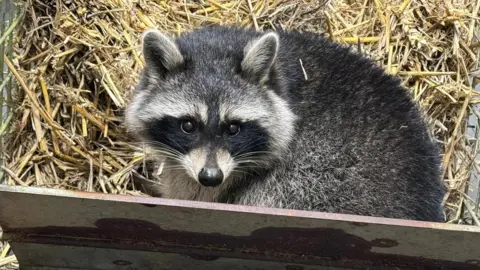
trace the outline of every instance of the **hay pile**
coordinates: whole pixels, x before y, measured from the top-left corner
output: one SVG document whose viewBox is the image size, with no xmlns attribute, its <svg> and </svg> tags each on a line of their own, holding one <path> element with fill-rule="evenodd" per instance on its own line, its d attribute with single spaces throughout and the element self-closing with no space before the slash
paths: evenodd
<svg viewBox="0 0 480 270">
<path fill-rule="evenodd" d="M 23 0 L 24 16 L 14 41 L 14 61 L 6 61 L 14 75 L 18 88 L 12 125 L 8 138 L 4 168 L 8 184 L 84 190 L 120 194 L 141 194 L 132 183 L 132 176 L 143 163 L 144 155 L 140 146 L 128 142 L 122 126 L 123 111 L 143 63 L 138 40 L 144 30 L 153 27 L 176 34 L 209 24 L 235 24 L 265 29 L 282 27 L 288 29 L 308 30 L 323 33 L 337 41 L 352 44 L 385 68 L 390 73 L 400 76 L 424 110 L 436 139 L 443 145 L 446 183 L 450 190 L 444 206 L 450 223 L 471 223 L 471 217 L 464 215 L 465 188 L 472 167 L 475 148 L 465 137 L 465 118 L 477 100 L 469 78 L 471 72 L 478 69 L 479 47 L 479 1 L 467 0 L 453 2 L 428 0 L 383 1 L 375 0 L 318 2 L 304 0 L 184 1 L 114 0 L 89 1 L 81 0 L 49 1 Z"/>
</svg>

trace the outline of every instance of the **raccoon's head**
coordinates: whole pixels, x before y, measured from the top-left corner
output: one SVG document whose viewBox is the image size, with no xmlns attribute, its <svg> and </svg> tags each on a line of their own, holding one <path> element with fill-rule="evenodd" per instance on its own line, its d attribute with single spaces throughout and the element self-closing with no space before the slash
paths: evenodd
<svg viewBox="0 0 480 270">
<path fill-rule="evenodd" d="M 230 40 L 222 38 L 208 32 L 188 34 L 175 40 L 155 30 L 148 30 L 142 37 L 145 68 L 140 82 L 126 111 L 126 128 L 159 152 L 172 164 L 172 168 L 184 170 L 188 176 L 202 185 L 213 187 L 227 182 L 234 177 L 268 168 L 283 156 L 293 138 L 295 117 L 288 104 L 280 95 L 275 87 L 278 74 L 275 70 L 279 45 L 279 39 L 276 33 L 265 33 L 251 38 L 230 36 Z"/>
</svg>

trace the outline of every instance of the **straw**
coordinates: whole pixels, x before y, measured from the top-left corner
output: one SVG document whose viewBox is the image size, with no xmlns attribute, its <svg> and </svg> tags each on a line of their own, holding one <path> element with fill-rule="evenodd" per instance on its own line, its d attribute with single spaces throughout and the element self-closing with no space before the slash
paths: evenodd
<svg viewBox="0 0 480 270">
<path fill-rule="evenodd" d="M 0 11 L 5 11 L 0 13 L 0 91 L 2 94 L 0 98 L 0 165 L 3 169 L 4 158 L 4 142 L 3 138 L 6 132 L 9 128 L 13 117 L 11 106 L 12 97 L 11 93 L 12 89 L 12 75 L 5 68 L 3 58 L 4 54 L 7 58 L 12 58 L 12 43 L 13 31 L 19 24 L 21 20 L 22 16 L 15 16 L 13 8 L 8 11 L 10 12 L 5 12 L 10 1 L 1 0 L 0 3 Z M 8 243 L 0 241 L 0 269 L 18 269 L 18 262 Z M 5 174 L 4 170 L 0 168 L 0 183 L 3 184 L 4 174 Z M 2 231 L 0 227 L 0 239 L 2 239 Z M 21 179 L 18 184 L 22 183 Z"/>
</svg>

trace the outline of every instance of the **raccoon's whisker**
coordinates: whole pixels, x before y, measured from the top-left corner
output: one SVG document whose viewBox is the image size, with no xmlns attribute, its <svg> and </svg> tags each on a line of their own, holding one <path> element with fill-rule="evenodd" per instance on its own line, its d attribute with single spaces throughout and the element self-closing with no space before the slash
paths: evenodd
<svg viewBox="0 0 480 270">
<path fill-rule="evenodd" d="M 147 155 L 162 155 L 171 157 L 182 158 L 183 156 L 183 155 L 173 152 L 172 152 L 167 149 L 157 149 L 154 151 L 150 151 L 152 152 L 147 153 Z"/>
<path fill-rule="evenodd" d="M 262 166 L 242 166 L 244 167 L 240 167 L 243 171 L 244 169 L 244 172 L 250 171 L 256 169 L 264 169 L 264 167 Z M 254 172 L 259 172 L 257 171 L 256 171 Z"/>
<path fill-rule="evenodd" d="M 178 155 L 175 153 L 174 153 L 167 151 L 161 150 L 157 150 L 155 151 L 154 151 L 150 153 L 148 153 L 148 155 L 153 156 L 155 156 L 159 154 L 162 155 L 170 157 L 180 158 L 183 156 Z"/>
<path fill-rule="evenodd" d="M 163 147 L 157 147 L 159 148 L 154 148 L 150 150 L 151 152 L 160 151 L 167 151 L 178 156 L 180 156 L 183 154 L 171 148 Z"/>
<path fill-rule="evenodd" d="M 151 151 L 147 153 L 159 153 L 168 154 L 172 156 L 181 157 L 183 156 L 183 154 L 170 148 L 166 148 L 162 147 L 161 148 L 157 148 L 151 149 Z"/>
<path fill-rule="evenodd" d="M 151 157 L 164 157 L 168 158 L 181 159 L 182 157 L 175 154 L 171 153 L 167 151 L 156 151 L 152 153 L 150 153 L 146 156 Z"/>
<path fill-rule="evenodd" d="M 259 167 L 263 167 L 265 166 L 265 162 L 264 161 L 248 160 L 244 160 L 246 161 L 238 162 L 237 163 L 238 165 L 253 164 L 257 165 Z"/>
<path fill-rule="evenodd" d="M 165 158 L 170 159 L 176 161 L 180 163 L 184 162 L 183 161 L 181 158 L 169 155 L 161 154 L 157 155 L 152 155 L 149 157 L 157 159 L 160 158 Z"/>
<path fill-rule="evenodd" d="M 256 169 L 261 169 L 264 167 L 254 166 L 247 166 L 249 167 L 245 167 L 241 168 L 240 172 L 245 175 L 251 176 L 255 176 L 255 174 L 253 173 L 259 174 L 259 171 Z M 248 169 L 249 171 L 246 170 Z"/>
<path fill-rule="evenodd" d="M 162 159 L 170 159 L 175 160 L 180 162 L 182 159 L 182 157 L 180 157 L 174 154 L 167 152 L 159 151 L 155 153 L 149 153 L 145 156 L 145 160 L 148 161 L 159 161 Z"/>
<path fill-rule="evenodd" d="M 243 166 L 249 164 L 253 164 L 258 166 L 265 167 L 266 162 L 265 161 L 253 160 L 244 160 L 246 161 L 237 162 L 236 165 L 241 165 Z"/>
<path fill-rule="evenodd" d="M 250 161 L 256 161 L 263 162 L 267 162 L 267 159 L 254 156 L 247 156 L 240 158 L 236 158 L 235 161 L 236 163 L 240 163 Z"/>
<path fill-rule="evenodd" d="M 231 171 L 234 172 L 239 175 L 243 176 L 247 175 L 245 176 L 253 176 L 255 175 L 250 172 L 237 170 L 233 170 L 235 171 Z"/>
<path fill-rule="evenodd" d="M 238 168 L 240 169 L 236 169 L 231 172 L 234 172 L 243 174 L 252 175 L 253 175 L 252 172 L 250 172 L 242 169 L 245 169 L 243 168 Z M 252 168 L 254 168 L 253 166 Z"/>
<path fill-rule="evenodd" d="M 167 152 L 180 156 L 181 154 L 168 148 L 159 147 L 159 148 L 152 149 L 148 152 L 155 152 L 162 151 Z"/>
<path fill-rule="evenodd" d="M 164 170 L 173 171 L 182 171 L 186 170 L 182 167 L 183 168 L 169 168 L 165 169 L 164 167 Z"/>
<path fill-rule="evenodd" d="M 243 156 L 245 157 L 237 158 L 234 160 L 237 162 L 248 160 L 266 160 L 256 156 Z"/>
<path fill-rule="evenodd" d="M 251 165 L 246 166 L 242 166 L 238 168 L 241 169 L 245 171 L 254 171 L 258 173 L 259 171 L 256 170 L 264 171 L 265 169 L 265 167 L 264 166 L 256 165 L 251 164 Z"/>
<path fill-rule="evenodd" d="M 252 141 L 244 145 L 243 146 L 243 147 L 234 153 L 233 152 L 233 156 L 238 155 L 236 154 L 240 153 L 257 142 L 260 140 L 262 140 L 266 137 L 263 136 L 261 136 Z M 257 144 L 256 146 L 258 146 Z"/>
<path fill-rule="evenodd" d="M 261 136 L 255 139 L 256 140 L 251 141 L 248 143 L 244 145 L 243 146 L 243 147 L 234 153 L 232 154 L 235 155 L 237 154 L 240 153 L 246 149 L 246 148 L 251 146 L 257 142 L 262 139 L 264 139 L 264 136 Z"/>
<path fill-rule="evenodd" d="M 255 155 L 259 155 L 264 154 L 268 155 L 269 154 L 273 154 L 273 152 L 269 151 L 257 151 L 253 152 L 249 152 L 234 156 L 234 158 L 238 158 L 238 159 L 240 158 L 247 157 Z"/>
<path fill-rule="evenodd" d="M 184 152 L 188 152 L 186 151 L 185 150 L 178 142 L 174 141 L 173 142 Z"/>
<path fill-rule="evenodd" d="M 173 165 L 171 166 L 167 166 L 161 167 L 165 170 L 180 168 L 183 169 L 185 168 L 181 165 Z"/>
<path fill-rule="evenodd" d="M 156 141 L 149 140 L 144 140 L 134 144 L 140 144 L 143 146 L 141 147 L 150 146 L 154 146 L 158 147 L 162 149 L 166 149 L 179 155 L 181 155 L 183 154 L 179 151 L 166 144 Z M 151 151 L 157 150 L 156 148 L 152 148 Z"/>
<path fill-rule="evenodd" d="M 161 156 L 161 157 L 169 159 L 174 161 L 178 163 L 182 163 L 182 161 L 183 160 L 172 157 Z"/>
</svg>

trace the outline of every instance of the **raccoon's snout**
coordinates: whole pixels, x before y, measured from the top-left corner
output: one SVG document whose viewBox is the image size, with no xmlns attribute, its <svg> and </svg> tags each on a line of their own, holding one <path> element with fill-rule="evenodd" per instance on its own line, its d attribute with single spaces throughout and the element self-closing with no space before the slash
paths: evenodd
<svg viewBox="0 0 480 270">
<path fill-rule="evenodd" d="M 215 187 L 222 183 L 224 177 L 223 173 L 219 168 L 209 167 L 203 167 L 199 173 L 198 178 L 199 181 L 202 185 L 210 187 Z"/>
</svg>

